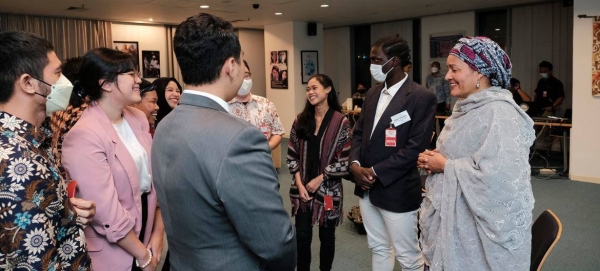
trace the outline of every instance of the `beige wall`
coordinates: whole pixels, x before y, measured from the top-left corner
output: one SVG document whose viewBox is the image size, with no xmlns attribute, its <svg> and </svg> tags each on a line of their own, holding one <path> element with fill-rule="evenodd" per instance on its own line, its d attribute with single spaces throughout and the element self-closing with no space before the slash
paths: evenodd
<svg viewBox="0 0 600 271">
<path fill-rule="evenodd" d="M 600 168 L 598 165 L 598 159 L 600 155 L 600 141 L 597 136 L 600 135 L 600 122 L 597 120 L 600 115 L 600 98 L 591 96 L 592 32 L 593 19 L 585 19 L 577 18 L 578 14 L 600 15 L 600 6 L 597 0 L 578 0 L 574 2 L 573 36 L 573 127 L 571 131 L 570 178 L 574 180 L 584 181 L 588 181 L 600 184 Z"/>
<path fill-rule="evenodd" d="M 112 35 L 113 41 L 138 41 L 138 47 L 140 64 L 142 61 L 142 50 L 160 51 L 160 63 L 161 77 L 170 76 L 170 71 L 168 71 L 167 52 L 167 42 L 167 34 L 165 26 L 160 26 L 137 24 L 112 23 Z"/>
<path fill-rule="evenodd" d="M 236 30 L 243 52 L 244 50 L 244 58 L 248 63 L 251 69 L 253 85 L 252 86 L 252 93 L 261 96 L 266 97 L 266 80 L 264 67 L 265 67 L 264 33 L 264 31 L 262 30 L 244 29 Z"/>
<path fill-rule="evenodd" d="M 289 131 L 297 114 L 303 109 L 306 100 L 305 95 L 306 84 L 302 84 L 301 75 L 301 50 L 314 50 L 318 51 L 319 61 L 319 73 L 327 72 L 324 70 L 323 29 L 322 24 L 317 24 L 317 36 L 307 36 L 307 22 L 285 22 L 280 24 L 266 25 L 264 30 L 265 56 L 265 63 L 270 63 L 270 52 L 275 51 L 288 50 L 288 89 L 271 89 L 269 76 L 270 74 L 270 67 L 265 66 L 265 74 L 267 94 L 267 98 L 273 102 L 276 107 L 283 125 L 286 130 L 284 137 L 289 137 Z"/>
<path fill-rule="evenodd" d="M 354 87 L 351 84 L 352 71 L 351 68 L 351 50 L 350 27 L 341 27 L 335 28 L 325 29 L 323 34 L 324 54 L 324 65 L 325 73 L 331 78 L 338 93 L 340 104 L 342 104 L 346 99 L 351 97 L 351 92 Z"/>
<path fill-rule="evenodd" d="M 435 16 L 423 17 L 421 20 L 421 70 L 421 81 L 424 86 L 426 76 L 430 74 L 431 64 L 434 60 L 430 59 L 430 51 L 429 39 L 431 34 L 445 33 L 449 33 L 463 31 L 465 35 L 474 36 L 475 34 L 475 12 L 470 12 L 456 13 L 452 14 Z M 441 65 L 440 73 L 445 75 L 447 71 L 445 64 L 445 59 L 436 59 Z M 453 105 L 457 98 L 452 98 L 452 103 Z"/>
</svg>

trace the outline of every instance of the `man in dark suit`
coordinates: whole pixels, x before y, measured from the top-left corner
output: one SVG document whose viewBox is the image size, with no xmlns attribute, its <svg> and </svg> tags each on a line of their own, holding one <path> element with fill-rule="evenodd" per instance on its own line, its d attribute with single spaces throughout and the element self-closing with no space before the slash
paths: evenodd
<svg viewBox="0 0 600 271">
<path fill-rule="evenodd" d="M 406 41 L 396 35 L 379 39 L 372 47 L 370 55 L 371 59 L 371 73 L 375 80 L 383 83 L 374 87 L 367 92 L 360 117 L 355 127 L 350 158 L 352 162 L 351 170 L 356 184 L 355 195 L 361 197 L 359 203 L 367 235 L 369 246 L 372 250 L 372 270 L 391 271 L 394 267 L 394 256 L 401 264 L 403 270 L 423 270 L 423 261 L 417 238 L 417 212 L 421 202 L 421 185 L 420 178 L 416 165 L 419 153 L 426 149 L 432 136 L 437 100 L 432 92 L 411 80 L 402 69 L 410 59 L 410 51 Z"/>
<path fill-rule="evenodd" d="M 230 271 L 255 270 L 294 270 L 296 263 L 296 249 L 295 232 L 278 191 L 279 186 L 276 173 L 271 161 L 270 150 L 265 136 L 254 126 L 229 114 L 226 101 L 233 99 L 242 85 L 244 74 L 243 54 L 237 37 L 234 33 L 231 23 L 208 14 L 200 14 L 189 18 L 178 26 L 174 39 L 174 50 L 187 88 L 183 92 L 179 105 L 161 121 L 154 138 L 152 161 L 153 177 L 163 217 L 169 245 L 171 270 L 226 270 Z"/>
</svg>

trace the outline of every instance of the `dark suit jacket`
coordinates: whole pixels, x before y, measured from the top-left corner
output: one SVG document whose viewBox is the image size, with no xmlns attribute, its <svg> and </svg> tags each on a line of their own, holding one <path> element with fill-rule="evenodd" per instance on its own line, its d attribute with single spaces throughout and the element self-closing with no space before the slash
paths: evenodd
<svg viewBox="0 0 600 271">
<path fill-rule="evenodd" d="M 377 177 L 376 181 L 369 191 L 369 199 L 374 206 L 393 212 L 406 212 L 413 211 L 419 208 L 422 199 L 420 177 L 416 166 L 418 155 L 428 147 L 431 139 L 437 102 L 436 96 L 426 88 L 408 78 L 392 99 L 382 115 L 371 137 L 372 128 L 379 98 L 384 87 L 383 83 L 370 89 L 367 93 L 359 119 L 355 125 L 350 160 L 353 161 L 358 160 L 362 167 L 373 167 Z M 406 110 L 411 120 L 395 128 L 397 132 L 397 142 L 396 147 L 385 147 L 385 131 L 390 125 L 391 117 Z M 355 186 L 355 195 L 362 197 L 364 192 L 360 187 Z"/>
<path fill-rule="evenodd" d="M 226 270 L 231 271 L 262 270 L 294 270 L 296 263 L 296 251 L 295 232 L 278 191 L 279 185 L 276 173 L 272 163 L 269 146 L 264 135 L 253 125 L 228 113 L 215 101 L 199 95 L 184 93 L 178 106 L 164 118 L 156 131 L 152 146 L 153 154 L 152 158 L 153 176 L 169 243 L 171 270 Z"/>
</svg>

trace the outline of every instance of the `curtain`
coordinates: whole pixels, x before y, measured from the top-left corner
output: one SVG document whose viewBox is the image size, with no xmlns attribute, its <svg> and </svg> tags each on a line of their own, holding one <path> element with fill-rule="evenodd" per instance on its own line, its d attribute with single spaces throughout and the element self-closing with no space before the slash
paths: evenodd
<svg viewBox="0 0 600 271">
<path fill-rule="evenodd" d="M 112 43 L 111 22 L 102 21 L 58 18 L 23 15 L 0 14 L 0 31 L 23 31 L 37 34 L 48 40 L 54 45 L 56 53 L 60 59 L 65 60 L 72 57 L 76 57 L 84 55 L 89 50 L 100 47 L 112 48 Z"/>
<path fill-rule="evenodd" d="M 572 107 L 572 96 L 573 36 L 573 7 L 563 7 L 561 1 L 545 4 L 517 7 L 511 10 L 512 15 L 511 26 L 512 31 L 510 56 L 513 63 L 513 77 L 519 79 L 523 90 L 533 98 L 539 77 L 538 66 L 541 61 L 546 60 L 553 64 L 553 75 L 563 83 L 565 94 L 565 99 L 559 110 L 564 112 L 564 110 Z"/>
<path fill-rule="evenodd" d="M 173 40 L 176 30 L 177 26 L 167 26 L 167 46 L 168 68 L 167 72 L 173 76 L 182 86 L 185 90 L 186 87 L 182 77 L 181 71 L 174 52 L 173 47 Z"/>
</svg>

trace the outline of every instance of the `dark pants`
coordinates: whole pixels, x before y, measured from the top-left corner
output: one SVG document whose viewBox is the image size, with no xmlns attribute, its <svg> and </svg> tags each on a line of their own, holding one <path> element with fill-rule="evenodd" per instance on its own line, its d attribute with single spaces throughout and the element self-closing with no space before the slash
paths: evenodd
<svg viewBox="0 0 600 271">
<path fill-rule="evenodd" d="M 297 240 L 297 252 L 298 256 L 297 261 L 297 271 L 306 271 L 310 270 L 311 258 L 311 244 L 313 232 L 311 223 L 312 217 L 312 212 L 302 212 L 299 209 L 295 221 Z M 319 267 L 321 271 L 327 271 L 331 270 L 335 252 L 335 227 L 327 227 L 319 226 L 319 238 L 321 243 L 320 248 L 320 265 Z"/>
<path fill-rule="evenodd" d="M 147 193 L 143 193 L 141 197 L 142 207 L 142 227 L 140 233 L 139 240 L 143 243 L 145 233 L 146 225 L 147 227 L 146 222 L 148 218 L 148 202 L 147 198 L 148 194 Z M 136 266 L 135 259 L 136 261 L 135 256 L 133 260 L 132 271 L 141 271 L 142 269 Z M 143 264 L 145 263 L 141 263 L 139 264 Z"/>
</svg>

